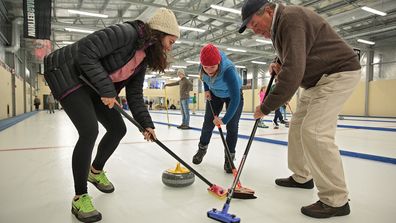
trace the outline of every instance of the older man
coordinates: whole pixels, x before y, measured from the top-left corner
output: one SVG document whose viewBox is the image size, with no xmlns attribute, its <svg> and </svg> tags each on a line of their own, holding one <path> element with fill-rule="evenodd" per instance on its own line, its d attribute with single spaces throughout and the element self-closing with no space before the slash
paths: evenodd
<svg viewBox="0 0 396 223">
<path fill-rule="evenodd" d="M 178 77 L 179 75 L 180 80 L 176 82 L 165 84 L 164 87 L 166 87 L 180 85 L 180 99 L 182 118 L 182 124 L 176 128 L 185 129 L 190 129 L 189 124 L 190 120 L 189 107 L 189 92 L 192 91 L 193 85 L 190 80 L 187 79 L 185 73 L 184 69 L 179 69 L 177 72 Z"/>
<path fill-rule="evenodd" d="M 275 71 L 278 76 L 278 83 L 275 88 L 261 105 L 257 106 L 254 115 L 256 119 L 268 114 L 288 101 L 300 86 L 305 89 L 300 96 L 296 110 L 291 120 L 288 141 L 288 165 L 293 174 L 287 178 L 276 179 L 275 183 L 280 186 L 285 187 L 312 189 L 315 181 L 318 191 L 319 201 L 311 205 L 302 207 L 301 212 L 309 217 L 324 218 L 348 215 L 350 211 L 348 200 L 348 192 L 345 180 L 342 162 L 338 148 L 335 142 L 335 134 L 338 114 L 360 80 L 360 66 L 357 56 L 353 51 L 324 19 L 315 12 L 299 6 L 286 6 L 279 4 L 270 3 L 266 0 L 246 0 L 242 8 L 242 24 L 239 31 L 241 34 L 247 28 L 252 30 L 256 34 L 272 40 L 278 57 L 269 66 L 269 72 Z"/>
</svg>

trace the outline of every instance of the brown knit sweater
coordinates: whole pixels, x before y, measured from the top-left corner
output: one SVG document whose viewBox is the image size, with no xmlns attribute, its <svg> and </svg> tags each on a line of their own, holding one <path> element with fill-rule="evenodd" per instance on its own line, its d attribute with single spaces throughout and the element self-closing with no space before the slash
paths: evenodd
<svg viewBox="0 0 396 223">
<path fill-rule="evenodd" d="M 278 9 L 273 19 L 275 19 L 272 34 L 272 41 L 277 54 L 278 60 L 282 65 L 280 73 L 278 75 L 278 83 L 274 89 L 261 106 L 261 109 L 264 114 L 268 114 L 282 105 L 292 97 L 298 88 L 300 86 L 307 89 L 316 85 L 316 84 L 324 74 L 330 75 L 338 72 L 359 70 L 361 68 L 357 56 L 352 49 L 321 16 L 311 10 L 298 6 L 290 6 L 278 5 Z"/>
<path fill-rule="evenodd" d="M 166 86 L 173 86 L 180 85 L 180 100 L 189 99 L 189 92 L 192 91 L 193 87 L 193 85 L 190 80 L 189 80 L 185 77 L 182 78 L 182 79 L 176 82 L 166 84 Z"/>
</svg>

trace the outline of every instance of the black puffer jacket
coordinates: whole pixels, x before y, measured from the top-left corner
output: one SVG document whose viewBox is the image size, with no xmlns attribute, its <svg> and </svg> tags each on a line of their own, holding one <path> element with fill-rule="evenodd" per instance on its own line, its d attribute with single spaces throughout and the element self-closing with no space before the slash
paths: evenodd
<svg viewBox="0 0 396 223">
<path fill-rule="evenodd" d="M 51 53 L 44 60 L 45 71 L 44 72 L 45 78 L 54 95 L 54 97 L 61 100 L 63 96 L 69 93 L 79 86 L 84 84 L 78 76 L 83 74 L 98 90 L 101 97 L 116 97 L 123 86 L 126 86 L 126 95 L 129 106 L 133 115 L 138 122 L 145 128 L 149 127 L 155 128 L 143 100 L 143 86 L 145 73 L 147 65 L 144 60 L 135 70 L 135 74 L 127 80 L 114 84 L 108 75 L 125 65 L 134 55 L 138 46 L 142 46 L 142 41 L 144 33 L 144 24 L 140 21 L 134 21 L 121 24 L 113 25 L 101 30 L 95 32 L 85 37 L 73 44 L 66 46 Z"/>
</svg>

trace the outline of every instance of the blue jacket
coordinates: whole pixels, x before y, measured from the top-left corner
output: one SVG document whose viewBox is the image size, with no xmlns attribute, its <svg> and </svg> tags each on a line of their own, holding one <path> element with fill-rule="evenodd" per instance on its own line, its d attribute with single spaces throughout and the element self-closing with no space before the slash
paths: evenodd
<svg viewBox="0 0 396 223">
<path fill-rule="evenodd" d="M 241 100 L 241 93 L 242 81 L 234 65 L 227 57 L 223 51 L 220 51 L 221 56 L 221 60 L 218 73 L 213 77 L 211 77 L 205 73 L 201 66 L 200 67 L 202 74 L 202 79 L 204 82 L 204 87 L 205 91 L 210 91 L 216 96 L 220 98 L 230 98 L 230 103 L 226 113 L 222 119 L 223 124 L 227 124 L 229 120 L 231 120 L 236 111 L 239 104 Z"/>
</svg>

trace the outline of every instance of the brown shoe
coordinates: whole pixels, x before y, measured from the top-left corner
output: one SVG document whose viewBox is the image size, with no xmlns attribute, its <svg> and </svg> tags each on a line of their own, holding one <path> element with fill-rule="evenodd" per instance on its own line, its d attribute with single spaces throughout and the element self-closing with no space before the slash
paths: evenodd
<svg viewBox="0 0 396 223">
<path fill-rule="evenodd" d="M 332 207 L 327 205 L 323 203 L 320 200 L 315 203 L 308 206 L 305 206 L 301 208 L 301 212 L 305 215 L 315 218 L 328 218 L 336 216 L 342 216 L 349 215 L 350 213 L 350 207 L 348 202 L 344 205 L 340 207 Z"/>
<path fill-rule="evenodd" d="M 308 181 L 305 183 L 300 183 L 296 182 L 291 176 L 287 178 L 280 178 L 275 180 L 275 183 L 280 186 L 287 187 L 291 187 L 307 189 L 311 189 L 314 187 L 314 183 L 312 179 Z"/>
</svg>

